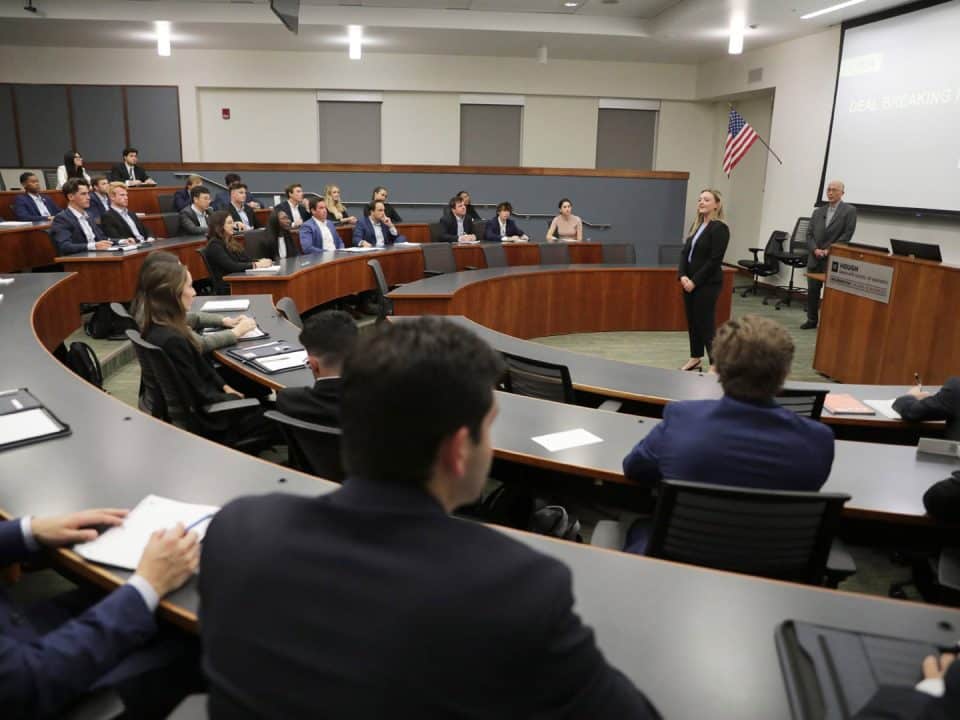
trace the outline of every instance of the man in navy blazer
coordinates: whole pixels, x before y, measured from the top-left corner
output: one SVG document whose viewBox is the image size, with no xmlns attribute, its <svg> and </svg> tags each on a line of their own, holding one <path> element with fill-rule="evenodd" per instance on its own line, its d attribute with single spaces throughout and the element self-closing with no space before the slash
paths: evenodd
<svg viewBox="0 0 960 720">
<path fill-rule="evenodd" d="M 714 343 L 715 367 L 725 394 L 722 399 L 670 403 L 665 407 L 662 420 L 623 460 L 624 475 L 631 481 L 652 485 L 663 478 L 769 490 L 818 491 L 828 478 L 834 457 L 834 436 L 827 426 L 779 406 L 774 399 L 789 373 L 795 346 L 786 329 L 772 320 L 756 315 L 746 315 L 742 319 L 729 321 L 719 328 Z M 647 539 L 631 531 L 626 550 L 640 550 Z"/>
<path fill-rule="evenodd" d="M 108 179 L 105 175 L 98 175 L 91 179 L 92 185 L 90 189 L 90 201 L 87 213 L 92 220 L 97 223 L 102 223 L 103 215 L 107 213 L 111 208 L 110 197 L 110 183 Z"/>
<path fill-rule="evenodd" d="M 23 172 L 19 179 L 24 192 L 16 196 L 14 200 L 14 214 L 16 219 L 22 221 L 40 221 L 46 219 L 51 219 L 61 210 L 50 198 L 40 193 L 40 181 L 36 174 L 29 172 Z"/>
<path fill-rule="evenodd" d="M 338 233 L 335 224 L 327 218 L 327 210 L 324 198 L 320 197 L 311 197 L 308 202 L 311 218 L 302 224 L 299 230 L 299 238 L 302 254 L 308 254 L 343 249 L 343 242 Z"/>
<path fill-rule="evenodd" d="M 188 533 L 181 527 L 152 534 L 134 575 L 122 586 L 89 606 L 78 608 L 81 591 L 21 611 L 4 591 L 0 588 L 0 701 L 5 719 L 52 717 L 89 692 L 109 688 L 117 691 L 131 717 L 164 717 L 194 686 L 183 687 L 179 682 L 161 677 L 163 667 L 174 658 L 167 649 L 161 650 L 157 644 L 147 646 L 159 632 L 155 614 L 160 598 L 182 585 L 194 572 L 199 562 L 199 545 L 196 533 Z M 98 528 L 120 525 L 127 512 L 123 510 L 96 509 L 55 517 L 27 517 L 0 523 L 0 565 L 18 562 L 43 548 L 57 548 L 95 539 Z M 180 668 L 190 664 L 189 659 L 175 653 Z M 161 675 L 154 675 L 153 688 L 143 680 L 160 669 Z"/>
<path fill-rule="evenodd" d="M 496 217 L 486 222 L 484 233 L 484 240 L 488 242 L 499 242 L 505 238 L 519 240 L 529 240 L 528 236 L 519 228 L 511 216 L 512 211 L 512 207 L 511 203 L 505 201 L 498 204 Z"/>
<path fill-rule="evenodd" d="M 99 225 L 92 221 L 87 212 L 90 202 L 89 186 L 83 179 L 72 178 L 63 185 L 62 190 L 68 201 L 68 207 L 54 217 L 50 230 L 58 255 L 66 255 L 97 250 L 107 250 L 114 245 L 106 236 Z"/>
<path fill-rule="evenodd" d="M 405 236 L 401 235 L 385 212 L 385 202 L 376 199 L 368 205 L 365 217 L 359 219 L 353 229 L 353 247 L 388 247 L 398 242 L 402 243 L 407 242 Z"/>
</svg>

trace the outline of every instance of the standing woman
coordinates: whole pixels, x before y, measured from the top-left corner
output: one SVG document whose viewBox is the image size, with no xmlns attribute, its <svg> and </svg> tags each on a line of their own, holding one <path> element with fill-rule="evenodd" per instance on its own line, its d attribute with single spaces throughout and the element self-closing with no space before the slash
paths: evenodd
<svg viewBox="0 0 960 720">
<path fill-rule="evenodd" d="M 91 180 L 83 164 L 83 159 L 80 153 L 76 151 L 69 151 L 64 153 L 63 164 L 57 167 L 57 189 L 61 189 L 64 183 L 71 179 L 81 179 L 85 181 L 89 184 Z"/>
<path fill-rule="evenodd" d="M 690 235 L 684 242 L 678 273 L 683 294 L 690 344 L 690 359 L 680 368 L 686 371 L 701 370 L 704 348 L 712 364 L 712 343 L 715 332 L 715 309 L 722 285 L 722 261 L 729 242 L 729 227 L 723 222 L 724 214 L 720 192 L 710 189 L 704 189 L 698 198 L 698 211 L 690 229 Z"/>
<path fill-rule="evenodd" d="M 324 197 L 329 217 L 335 224 L 342 225 L 356 225 L 358 219 L 350 215 L 346 207 L 341 200 L 341 192 L 338 186 L 331 184 L 324 187 Z"/>
</svg>

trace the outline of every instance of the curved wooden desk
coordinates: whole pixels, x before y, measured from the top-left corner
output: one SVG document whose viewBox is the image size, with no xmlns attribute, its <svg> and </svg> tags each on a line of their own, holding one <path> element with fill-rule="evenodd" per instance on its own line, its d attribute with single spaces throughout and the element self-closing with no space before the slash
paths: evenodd
<svg viewBox="0 0 960 720">
<path fill-rule="evenodd" d="M 774 628 L 790 617 L 880 634 L 897 633 L 941 645 L 954 642 L 960 622 L 960 611 L 769 581 L 618 553 L 504 529 L 516 539 L 566 563 L 572 571 L 578 613 L 593 627 L 604 655 L 643 689 L 666 717 L 694 717 L 707 705 L 718 719 L 758 720 L 789 715 L 773 638 Z M 202 440 L 144 415 L 79 380 L 42 348 L 56 346 L 71 328 L 67 318 L 73 306 L 70 276 L 59 274 L 20 275 L 14 284 L 4 287 L 3 311 L 0 315 L 0 388 L 28 387 L 74 429 L 72 436 L 0 453 L 0 506 L 3 517 L 61 513 L 89 506 L 131 506 L 150 491 L 198 503 L 222 504 L 242 494 L 282 491 L 311 495 L 327 492 L 336 486 Z M 196 632 L 197 602 L 195 580 L 162 602 L 161 616 Z M 87 563 L 69 551 L 59 551 L 55 557 L 89 580 L 108 588 L 124 581 L 127 574 Z M 677 647 L 701 647 L 705 637 L 723 652 L 683 653 Z M 257 318 L 272 323 L 275 317 Z"/>
</svg>

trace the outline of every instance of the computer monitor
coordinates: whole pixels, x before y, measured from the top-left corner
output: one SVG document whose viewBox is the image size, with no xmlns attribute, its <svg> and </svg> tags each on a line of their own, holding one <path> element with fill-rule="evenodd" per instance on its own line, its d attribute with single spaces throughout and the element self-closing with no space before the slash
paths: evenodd
<svg viewBox="0 0 960 720">
<path fill-rule="evenodd" d="M 854 242 L 850 242 L 846 243 L 849 247 L 866 250 L 868 250 L 889 254 L 890 251 L 886 247 L 882 246 L 868 244 L 864 243 Z"/>
<path fill-rule="evenodd" d="M 917 259 L 923 259 L 938 262 L 942 262 L 942 257 L 939 245 L 894 239 L 890 240 L 892 250 L 894 255 L 907 256 L 911 256 Z"/>
</svg>

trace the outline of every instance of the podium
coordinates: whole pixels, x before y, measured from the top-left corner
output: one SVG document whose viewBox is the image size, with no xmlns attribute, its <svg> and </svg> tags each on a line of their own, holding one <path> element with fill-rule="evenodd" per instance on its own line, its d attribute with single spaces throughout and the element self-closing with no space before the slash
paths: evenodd
<svg viewBox="0 0 960 720">
<path fill-rule="evenodd" d="M 817 371 L 843 383 L 909 385 L 914 383 L 914 373 L 918 373 L 925 385 L 940 385 L 950 376 L 960 373 L 960 267 L 835 244 L 828 257 L 826 282 L 813 365 Z"/>
</svg>

